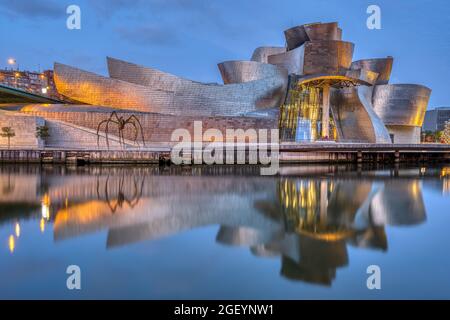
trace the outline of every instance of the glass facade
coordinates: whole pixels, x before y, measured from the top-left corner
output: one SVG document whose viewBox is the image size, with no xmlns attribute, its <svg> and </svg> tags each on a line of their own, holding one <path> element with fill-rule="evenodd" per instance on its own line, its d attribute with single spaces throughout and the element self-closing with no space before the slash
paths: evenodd
<svg viewBox="0 0 450 320">
<path fill-rule="evenodd" d="M 283 141 L 310 142 L 318 140 L 322 138 L 322 109 L 323 91 L 322 87 L 303 85 L 297 87 L 289 90 L 287 102 L 280 107 L 280 139 Z M 330 135 L 327 139 L 336 140 L 336 130 L 330 113 L 329 117 L 330 121 L 330 127 L 329 129 Z"/>
</svg>

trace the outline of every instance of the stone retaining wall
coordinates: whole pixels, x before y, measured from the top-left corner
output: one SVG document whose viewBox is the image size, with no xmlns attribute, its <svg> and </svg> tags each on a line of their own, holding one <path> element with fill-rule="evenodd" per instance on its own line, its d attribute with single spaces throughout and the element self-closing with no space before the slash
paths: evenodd
<svg viewBox="0 0 450 320">
<path fill-rule="evenodd" d="M 0 111 L 0 129 L 4 127 L 10 127 L 15 132 L 15 136 L 10 138 L 10 148 L 38 148 L 40 143 L 39 139 L 36 136 L 36 127 L 44 125 L 45 121 L 39 117 L 27 115 L 6 111 Z M 0 136 L 0 148 L 8 148 L 8 138 Z M 2 132 L 0 131 L 0 135 Z"/>
<path fill-rule="evenodd" d="M 175 129 L 182 128 L 187 129 L 193 138 L 194 126 L 194 121 L 202 121 L 203 125 L 203 132 L 210 128 L 220 129 L 224 136 L 227 129 L 267 129 L 278 128 L 278 119 L 267 119 L 247 117 L 215 117 L 181 116 L 175 116 L 150 113 L 140 113 L 120 112 L 118 114 L 126 119 L 133 114 L 137 116 L 144 130 L 144 140 L 147 142 L 170 143 L 172 133 Z M 100 112 L 59 112 L 31 111 L 26 113 L 44 118 L 58 120 L 84 127 L 96 130 L 99 123 L 103 120 L 108 119 L 110 113 Z M 132 125 L 128 125 L 124 131 L 125 138 L 133 141 L 135 132 Z M 111 123 L 109 127 L 109 133 L 118 136 L 117 124 Z M 105 125 L 102 125 L 100 130 L 105 131 Z"/>
</svg>

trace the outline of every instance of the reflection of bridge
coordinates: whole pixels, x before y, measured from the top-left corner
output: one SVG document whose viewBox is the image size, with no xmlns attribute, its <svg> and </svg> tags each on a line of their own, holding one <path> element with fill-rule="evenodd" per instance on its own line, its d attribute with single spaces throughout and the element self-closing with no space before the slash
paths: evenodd
<svg viewBox="0 0 450 320">
<path fill-rule="evenodd" d="M 249 247 L 255 256 L 281 256 L 283 275 L 288 278 L 330 285 L 338 268 L 348 263 L 347 245 L 387 250 L 387 239 L 384 229 L 385 225 L 411 225 L 423 222 L 426 216 L 421 194 L 421 182 L 417 177 L 418 169 L 406 171 L 398 170 L 398 174 L 408 176 L 402 179 L 394 179 L 384 176 L 375 177 L 369 172 L 356 176 L 351 173 L 336 174 L 334 178 L 320 173 L 314 177 L 287 177 L 271 178 L 256 176 L 221 175 L 219 180 L 214 174 L 193 176 L 191 171 L 187 176 L 169 174 L 142 167 L 138 168 L 103 168 L 84 173 L 66 173 L 66 175 L 13 173 L 9 176 L 11 183 L 7 184 L 8 175 L 4 172 L 0 175 L 2 190 L 8 190 L 9 194 L 3 197 L 8 205 L 20 203 L 41 204 L 43 194 L 49 198 L 51 219 L 54 223 L 54 237 L 57 241 L 101 230 L 108 229 L 107 247 L 111 248 L 139 241 L 158 238 L 209 225 L 220 225 L 216 241 L 223 244 Z M 24 195 L 24 189 L 35 193 Z"/>
</svg>

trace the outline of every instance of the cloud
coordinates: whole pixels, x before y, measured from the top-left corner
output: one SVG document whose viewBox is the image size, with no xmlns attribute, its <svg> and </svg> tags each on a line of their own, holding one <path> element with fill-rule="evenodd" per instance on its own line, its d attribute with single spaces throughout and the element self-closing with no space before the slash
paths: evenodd
<svg viewBox="0 0 450 320">
<path fill-rule="evenodd" d="M 30 19 L 43 18 L 55 18 L 60 17 L 65 15 L 65 8 L 61 1 L 51 0 L 13 0 L 15 1 L 7 0 L 0 0 L 0 10 L 8 16 L 16 18 L 19 17 Z"/>
<path fill-rule="evenodd" d="M 142 25 L 144 26 L 132 27 L 121 27 L 116 30 L 118 34 L 122 39 L 139 46 L 149 46 L 156 45 L 160 46 L 173 45 L 177 43 L 179 39 L 177 33 L 173 30 L 155 26 L 151 25 Z"/>
<path fill-rule="evenodd" d="M 125 10 L 125 11 L 130 10 L 136 10 L 140 8 L 144 2 L 140 0 L 133 1 L 127 0 L 97 0 L 90 3 L 95 11 L 99 19 L 109 19 L 114 13 Z"/>
<path fill-rule="evenodd" d="M 228 30 L 234 27 L 223 16 L 224 9 L 217 6 L 224 6 L 220 1 L 204 0 L 136 0 L 132 1 L 128 0 L 98 0 L 90 2 L 90 4 L 96 13 L 98 19 L 102 21 L 108 20 L 115 15 L 120 15 L 122 18 L 131 20 L 136 23 L 145 24 L 150 20 L 169 25 L 184 25 L 190 27 L 204 27 L 208 28 L 213 27 L 217 29 Z"/>
</svg>

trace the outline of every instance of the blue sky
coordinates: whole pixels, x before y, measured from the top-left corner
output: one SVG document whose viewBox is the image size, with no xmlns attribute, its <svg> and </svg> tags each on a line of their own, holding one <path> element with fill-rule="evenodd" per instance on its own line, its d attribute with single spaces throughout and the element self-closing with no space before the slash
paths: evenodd
<svg viewBox="0 0 450 320">
<path fill-rule="evenodd" d="M 15 57 L 21 69 L 33 70 L 50 68 L 55 61 L 77 66 L 97 73 L 106 74 L 106 55 L 150 66 L 185 77 L 200 81 L 221 82 L 216 63 L 226 60 L 245 60 L 250 58 L 254 48 L 263 45 L 284 46 L 283 30 L 295 25 L 320 21 L 325 22 L 338 21 L 343 31 L 343 39 L 355 43 L 354 59 L 394 56 L 394 66 L 390 83 L 417 83 L 426 85 L 433 90 L 429 107 L 450 106 L 449 80 L 450 68 L 450 1 L 443 0 L 273 0 L 69 0 L 0 0 L 0 68 L 4 68 L 9 57 Z M 82 25 L 81 30 L 67 30 L 66 25 L 66 7 L 71 4 L 80 5 Z M 367 8 L 371 3 L 381 7 L 382 30 L 370 30 L 366 28 Z"/>
</svg>

